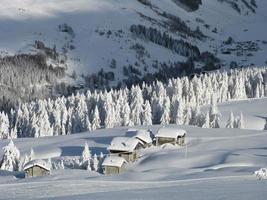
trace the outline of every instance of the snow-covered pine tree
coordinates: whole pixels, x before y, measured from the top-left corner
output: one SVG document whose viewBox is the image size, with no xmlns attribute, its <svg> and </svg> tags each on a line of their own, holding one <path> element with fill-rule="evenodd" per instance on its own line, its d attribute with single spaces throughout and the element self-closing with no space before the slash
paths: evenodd
<svg viewBox="0 0 267 200">
<path fill-rule="evenodd" d="M 226 125 L 226 128 L 234 128 L 235 126 L 235 121 L 233 112 L 230 112 L 229 118 Z"/>
<path fill-rule="evenodd" d="M 131 122 L 130 117 L 130 108 L 128 104 L 129 103 L 125 103 L 123 106 L 123 110 L 122 108 L 124 115 L 123 113 L 122 121 L 122 125 L 125 126 L 130 126 Z"/>
<path fill-rule="evenodd" d="M 99 171 L 98 166 L 99 168 L 99 162 L 98 158 L 96 154 L 94 154 L 93 159 L 93 170 L 97 172 Z"/>
<path fill-rule="evenodd" d="M 189 124 L 191 125 L 195 125 L 196 126 L 200 124 L 200 108 L 198 104 L 192 109 L 191 114 L 192 112 L 190 122 Z"/>
<path fill-rule="evenodd" d="M 242 129 L 244 129 L 244 119 L 243 114 L 241 111 L 239 118 L 237 120 L 237 128 Z"/>
<path fill-rule="evenodd" d="M 28 159 L 30 160 L 28 161 L 31 161 L 35 159 L 35 154 L 33 148 L 31 148 L 30 151 L 30 155 Z"/>
<path fill-rule="evenodd" d="M 177 110 L 175 123 L 178 125 L 180 125 L 184 124 L 184 111 L 185 109 L 184 104 L 182 100 L 178 101 L 180 102 L 177 101 Z"/>
<path fill-rule="evenodd" d="M 142 92 L 139 86 L 134 86 L 136 87 L 132 87 L 131 92 L 131 102 L 130 106 L 131 112 L 130 118 L 134 125 L 141 125 L 142 112 L 143 100 Z"/>
<path fill-rule="evenodd" d="M 20 153 L 20 152 L 14 144 L 12 140 L 10 140 L 9 144 L 3 148 L 3 153 L 4 151 L 3 158 L 1 160 L 0 165 L 0 169 L 2 170 L 13 171 L 17 171 L 19 169 Z"/>
<path fill-rule="evenodd" d="M 104 105 L 104 109 L 105 115 L 104 124 L 106 128 L 110 128 L 114 127 L 115 122 L 114 121 L 114 113 L 115 115 L 114 107 L 114 103 L 113 101 L 111 92 L 105 93 Z"/>
<path fill-rule="evenodd" d="M 99 160 L 98 165 L 98 172 L 102 173 L 102 164 L 104 160 L 104 156 L 102 152 L 100 152 Z"/>
<path fill-rule="evenodd" d="M 209 113 L 210 113 L 210 127 L 213 128 L 218 128 L 220 127 L 219 122 L 220 118 L 220 114 L 217 106 L 217 100 L 215 94 L 212 97 L 212 105 L 211 105 Z"/>
<path fill-rule="evenodd" d="M 152 125 L 152 112 L 150 104 L 148 100 L 146 100 L 144 105 L 143 106 L 142 120 L 142 124 L 145 125 Z"/>
<path fill-rule="evenodd" d="M 85 169 L 90 171 L 91 169 L 91 153 L 88 145 L 86 141 L 84 147 L 81 158 L 81 166 Z"/>
<path fill-rule="evenodd" d="M 166 125 L 164 124 L 169 124 L 170 120 L 170 100 L 168 96 L 166 97 L 165 98 L 163 104 L 163 108 L 162 106 L 163 112 L 160 120 L 161 124 Z"/>
<path fill-rule="evenodd" d="M 7 114 L 6 114 L 3 112 L 1 112 L 0 115 L 0 139 L 8 139 L 9 137 L 9 120 Z"/>
<path fill-rule="evenodd" d="M 92 122 L 92 130 L 95 130 L 100 128 L 101 127 L 100 124 L 101 123 L 100 120 L 99 112 L 97 104 L 94 110 Z"/>
<path fill-rule="evenodd" d="M 210 114 L 211 113 L 207 112 L 204 118 L 204 121 L 201 127 L 204 128 L 210 128 Z"/>
</svg>

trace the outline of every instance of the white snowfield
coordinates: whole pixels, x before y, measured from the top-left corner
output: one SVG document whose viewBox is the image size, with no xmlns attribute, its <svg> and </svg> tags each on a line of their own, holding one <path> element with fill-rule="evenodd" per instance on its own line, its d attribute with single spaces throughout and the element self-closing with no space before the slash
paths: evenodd
<svg viewBox="0 0 267 200">
<path fill-rule="evenodd" d="M 267 200 L 267 180 L 258 180 L 254 172 L 267 166 L 267 131 L 249 129 L 230 129 L 226 128 L 212 129 L 207 129 L 190 126 L 182 126 L 170 125 L 166 127 L 174 127 L 183 129 L 187 132 L 186 139 L 187 147 L 175 147 L 170 145 L 165 148 L 157 147 L 152 147 L 142 150 L 140 158 L 134 163 L 128 163 L 126 172 L 119 175 L 107 176 L 92 171 L 67 169 L 63 170 L 52 170 L 50 176 L 25 179 L 21 178 L 21 173 L 0 171 L 0 199 L 6 200 L 11 199 L 54 199 L 61 200 L 109 199 L 149 199 L 164 199 L 212 200 L 216 199 L 239 200 Z M 39 159 L 54 158 L 66 156 L 77 156 L 81 155 L 84 143 L 88 143 L 92 154 L 102 152 L 107 154 L 107 148 L 114 137 L 122 137 L 127 136 L 127 127 L 107 129 L 65 136 L 38 138 L 38 139 L 31 138 L 15 139 L 14 143 L 22 154 L 29 153 L 32 146 L 36 155 Z M 241 106 L 243 110 L 245 122 L 248 117 L 266 116 L 267 110 L 267 98 L 248 101 L 250 106 L 244 106 L 245 102 L 237 102 L 219 105 L 219 109 L 227 106 L 231 109 Z M 142 127 L 142 129 L 150 129 L 155 133 L 162 126 L 156 126 Z M 0 142 L 0 147 L 4 146 L 10 141 L 4 140 Z M 261 105 L 261 109 L 256 108 Z"/>
</svg>

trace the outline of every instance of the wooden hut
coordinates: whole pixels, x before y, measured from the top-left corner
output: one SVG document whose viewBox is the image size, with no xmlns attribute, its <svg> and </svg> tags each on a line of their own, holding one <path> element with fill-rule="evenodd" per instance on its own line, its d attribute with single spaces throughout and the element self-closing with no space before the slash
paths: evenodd
<svg viewBox="0 0 267 200">
<path fill-rule="evenodd" d="M 174 145 L 184 145 L 185 141 L 186 131 L 182 129 L 180 129 L 173 127 L 163 127 L 161 128 L 160 128 L 155 136 L 156 141 L 156 145 L 159 146 L 163 144 L 170 143 Z"/>
<path fill-rule="evenodd" d="M 41 176 L 50 175 L 50 167 L 48 163 L 46 161 L 42 160 L 34 160 L 27 163 L 26 163 L 23 169 L 25 173 L 25 177 L 36 177 Z"/>
<path fill-rule="evenodd" d="M 134 161 L 138 158 L 137 151 L 137 150 L 142 148 L 143 144 L 141 141 L 135 138 L 121 137 L 116 137 L 115 139 L 114 137 L 110 145 L 107 149 L 109 150 L 109 154 L 112 156 L 117 156 L 122 157 L 127 161 Z"/>
<path fill-rule="evenodd" d="M 153 142 L 151 135 L 152 135 L 150 130 L 147 130 L 141 129 L 136 131 L 136 135 L 133 137 L 135 138 L 139 140 L 140 140 L 141 144 L 143 144 L 143 148 L 149 147 L 152 146 L 152 142 Z"/>
<path fill-rule="evenodd" d="M 125 171 L 125 164 L 127 163 L 125 159 L 123 157 L 113 156 L 109 156 L 105 158 L 102 164 L 104 174 L 109 175 L 113 174 L 117 174 L 121 173 Z"/>
</svg>

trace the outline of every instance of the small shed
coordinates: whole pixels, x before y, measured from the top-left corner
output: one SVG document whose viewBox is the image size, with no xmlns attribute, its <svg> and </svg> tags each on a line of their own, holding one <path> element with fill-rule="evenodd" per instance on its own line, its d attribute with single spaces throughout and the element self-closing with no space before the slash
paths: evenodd
<svg viewBox="0 0 267 200">
<path fill-rule="evenodd" d="M 139 140 L 141 140 L 139 141 L 143 144 L 143 148 L 149 147 L 151 146 L 153 141 L 151 135 L 152 135 L 150 130 L 147 130 L 141 129 L 136 131 L 136 135 L 133 137 L 135 138 Z"/>
<path fill-rule="evenodd" d="M 50 167 L 49 163 L 43 160 L 33 160 L 27 163 L 26 163 L 23 169 L 25 173 L 25 177 L 36 177 L 41 176 L 50 175 Z"/>
<path fill-rule="evenodd" d="M 104 174 L 109 175 L 113 174 L 117 174 L 121 173 L 125 171 L 125 164 L 127 163 L 125 159 L 123 157 L 113 156 L 109 156 L 105 158 L 102 164 Z"/>
<path fill-rule="evenodd" d="M 158 146 L 163 144 L 170 143 L 176 145 L 184 145 L 185 141 L 186 131 L 182 129 L 180 129 L 173 127 L 163 127 L 161 128 L 160 128 L 155 136 L 156 140 L 156 145 Z"/>
<path fill-rule="evenodd" d="M 111 155 L 115 155 L 121 157 L 122 157 L 127 161 L 134 161 L 136 160 L 138 156 L 137 154 L 137 150 L 142 148 L 144 144 L 139 140 L 135 138 L 121 137 L 116 137 L 115 139 L 114 137 L 110 145 L 107 149 L 109 150 L 109 154 Z"/>
</svg>

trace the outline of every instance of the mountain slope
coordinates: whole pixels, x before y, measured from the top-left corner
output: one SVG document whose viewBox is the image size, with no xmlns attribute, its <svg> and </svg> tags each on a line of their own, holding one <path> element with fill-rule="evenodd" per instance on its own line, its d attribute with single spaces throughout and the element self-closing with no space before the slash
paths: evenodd
<svg viewBox="0 0 267 200">
<path fill-rule="evenodd" d="M 237 1 L 225 0 L 203 0 L 198 9 L 194 11 L 186 9 L 182 1 L 168 0 L 164 1 L 156 0 L 135 0 L 131 1 L 115 0 L 78 0 L 74 2 L 66 0 L 59 1 L 49 0 L 44 2 L 40 0 L 12 1 L 3 0 L 0 6 L 0 38 L 1 44 L 0 51 L 2 56 L 24 53 L 39 53 L 53 48 L 58 54 L 54 61 L 48 63 L 68 70 L 63 81 L 69 84 L 81 83 L 92 88 L 111 85 L 115 86 L 119 82 L 134 82 L 149 73 L 154 73 L 163 68 L 174 67 L 174 69 L 181 68 L 180 62 L 188 62 L 185 68 L 192 65 L 192 61 L 187 61 L 190 55 L 181 52 L 192 47 L 198 50 L 201 55 L 194 59 L 194 66 L 199 67 L 207 66 L 205 69 L 215 69 L 220 66 L 229 67 L 230 63 L 232 67 L 243 65 L 264 65 L 266 61 L 264 56 L 267 50 L 267 39 L 264 35 L 267 3 L 263 1 L 255 1 L 241 0 Z M 161 43 L 151 39 L 151 35 L 147 37 L 131 32 L 131 25 L 140 25 L 148 29 L 153 28 L 159 34 L 167 33 L 167 37 L 161 37 Z M 178 47 L 173 46 L 173 41 L 180 44 L 182 39 L 183 45 Z M 221 60 L 219 64 L 213 55 Z M 186 72 L 190 74 L 194 71 L 190 69 Z M 202 55 L 206 51 L 212 53 Z M 35 44 L 41 42 L 41 47 Z M 97 73 L 93 77 L 92 73 Z M 101 68 L 105 71 L 100 72 Z M 151 79 L 150 75 L 147 79 Z"/>
</svg>

